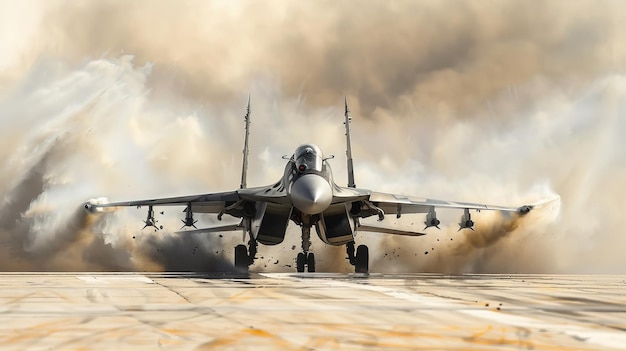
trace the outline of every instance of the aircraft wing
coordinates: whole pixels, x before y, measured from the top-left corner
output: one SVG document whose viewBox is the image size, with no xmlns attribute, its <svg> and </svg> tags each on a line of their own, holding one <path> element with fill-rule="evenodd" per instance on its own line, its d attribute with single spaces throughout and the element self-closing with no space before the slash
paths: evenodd
<svg viewBox="0 0 626 351">
<path fill-rule="evenodd" d="M 514 207 L 491 205 L 475 203 L 441 200 L 387 193 L 376 192 L 366 189 L 339 187 L 335 189 L 333 203 L 364 201 L 370 203 L 380 209 L 386 214 L 400 214 L 428 213 L 431 207 L 440 208 L 448 208 L 478 210 L 495 210 L 499 211 L 525 213 L 529 212 L 536 205 L 529 205 L 518 207 Z"/>
<path fill-rule="evenodd" d="M 85 204 L 85 209 L 92 211 L 100 211 L 108 209 L 114 210 L 120 207 L 164 206 L 186 206 L 191 205 L 194 213 L 220 213 L 229 206 L 245 200 L 252 202 L 259 201 L 277 203 L 279 204 L 288 202 L 284 189 L 278 189 L 274 186 L 266 186 L 262 187 L 240 189 L 232 191 L 173 197 L 116 202 L 90 201 Z"/>
<path fill-rule="evenodd" d="M 493 210 L 509 212 L 519 212 L 517 211 L 527 212 L 531 208 L 526 209 L 524 206 L 520 207 L 510 207 L 464 202 L 459 202 L 407 196 L 374 192 L 369 195 L 369 201 L 381 209 L 387 214 L 428 213 L 431 207 L 440 208 L 471 209 L 469 210 Z"/>
<path fill-rule="evenodd" d="M 237 191 L 192 195 L 186 196 L 163 198 L 149 199 L 129 201 L 105 203 L 93 202 L 88 202 L 84 207 L 89 210 L 113 209 L 120 207 L 125 207 L 134 206 L 138 207 L 147 206 L 185 206 L 191 203 L 194 208 L 198 207 L 206 210 L 206 213 L 218 213 L 225 207 L 227 203 L 237 202 L 240 198 Z M 199 212 L 205 212 L 205 211 L 196 211 Z"/>
</svg>

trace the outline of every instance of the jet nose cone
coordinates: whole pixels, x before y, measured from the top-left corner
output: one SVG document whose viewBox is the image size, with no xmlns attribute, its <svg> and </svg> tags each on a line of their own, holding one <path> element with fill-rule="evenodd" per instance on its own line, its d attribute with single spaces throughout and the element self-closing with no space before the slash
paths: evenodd
<svg viewBox="0 0 626 351">
<path fill-rule="evenodd" d="M 291 198 L 294 206 L 305 214 L 317 214 L 323 212 L 330 205 L 332 198 L 332 190 L 329 183 L 323 178 L 314 174 L 307 174 L 297 179 L 293 184 L 291 188 Z"/>
</svg>

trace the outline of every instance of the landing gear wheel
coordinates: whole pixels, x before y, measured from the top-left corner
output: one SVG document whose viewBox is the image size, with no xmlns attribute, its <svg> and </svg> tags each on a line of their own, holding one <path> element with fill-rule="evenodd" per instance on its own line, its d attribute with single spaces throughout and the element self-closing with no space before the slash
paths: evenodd
<svg viewBox="0 0 626 351">
<path fill-rule="evenodd" d="M 364 245 L 359 245 L 356 252 L 355 263 L 355 272 L 358 273 L 368 273 L 369 265 L 369 254 L 368 247 Z"/>
<path fill-rule="evenodd" d="M 247 271 L 249 266 L 249 262 L 248 251 L 246 246 L 242 244 L 235 246 L 235 268 L 239 271 Z"/>
<path fill-rule="evenodd" d="M 306 256 L 303 254 L 305 253 L 298 253 L 296 261 L 296 264 L 297 272 L 301 273 L 304 272 L 304 269 L 306 261 Z"/>
<path fill-rule="evenodd" d="M 307 271 L 310 272 L 315 272 L 315 257 L 313 253 L 308 253 L 307 260 Z"/>
</svg>

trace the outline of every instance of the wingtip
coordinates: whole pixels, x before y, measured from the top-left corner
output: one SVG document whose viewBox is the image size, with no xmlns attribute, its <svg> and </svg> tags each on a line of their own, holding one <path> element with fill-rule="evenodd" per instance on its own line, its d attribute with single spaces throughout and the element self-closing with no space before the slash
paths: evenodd
<svg viewBox="0 0 626 351">
<path fill-rule="evenodd" d="M 530 212 L 533 208 L 533 206 L 529 205 L 525 205 L 520 207 L 519 207 L 517 211 L 520 215 L 525 215 Z"/>
<path fill-rule="evenodd" d="M 84 210 L 90 213 L 103 212 L 103 207 L 99 206 L 100 205 L 105 205 L 109 203 L 108 199 L 104 197 L 100 197 L 100 198 L 91 199 L 83 203 L 82 206 Z"/>
<path fill-rule="evenodd" d="M 555 195 L 549 198 L 543 199 L 533 203 L 519 207 L 517 212 L 523 215 L 526 214 L 532 210 L 534 210 L 545 206 L 550 205 L 558 201 L 560 201 L 560 196 L 556 194 Z"/>
</svg>

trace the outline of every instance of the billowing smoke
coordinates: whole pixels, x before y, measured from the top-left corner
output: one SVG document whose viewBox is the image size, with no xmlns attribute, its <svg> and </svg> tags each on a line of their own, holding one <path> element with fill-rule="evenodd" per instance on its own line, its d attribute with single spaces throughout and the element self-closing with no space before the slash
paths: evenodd
<svg viewBox="0 0 626 351">
<path fill-rule="evenodd" d="M 337 159 L 331 160 L 336 180 L 346 179 L 342 117 L 343 97 L 347 96 L 353 115 L 353 149 L 358 187 L 436 198 L 516 206 L 558 196 L 558 200 L 521 218 L 490 212 L 472 213 L 476 230 L 457 232 L 460 213 L 441 210 L 442 231 L 429 227 L 427 237 L 409 238 L 360 233 L 357 240 L 370 245 L 372 271 L 495 272 L 625 272 L 622 194 L 626 193 L 626 155 L 620 139 L 626 128 L 624 103 L 626 96 L 626 50 L 620 35 L 626 31 L 626 12 L 618 1 L 533 2 L 521 1 L 486 3 L 481 1 L 311 2 L 282 3 L 181 1 L 117 2 L 24 1 L 0 3 L 0 160 L 0 270 L 229 270 L 233 246 L 242 241 L 240 232 L 217 236 L 172 234 L 181 227 L 182 208 L 157 208 L 157 218 L 164 231 L 141 229 L 146 210 L 129 209 L 97 216 L 87 215 L 79 206 L 88 199 L 105 196 L 114 201 L 231 190 L 239 185 L 244 109 L 248 94 L 252 95 L 252 145 L 248 185 L 272 184 L 283 170 L 282 155 L 290 154 L 299 143 L 314 142 Z M 254 270 L 290 270 L 299 247 L 299 230 L 293 226 L 284 245 L 260 248 Z M 328 248 L 313 240 L 320 270 L 349 271 L 343 248 Z M 396 221 L 399 227 L 423 229 L 423 216 L 404 216 Z M 212 216 L 198 216 L 203 226 L 216 221 Z"/>
</svg>

